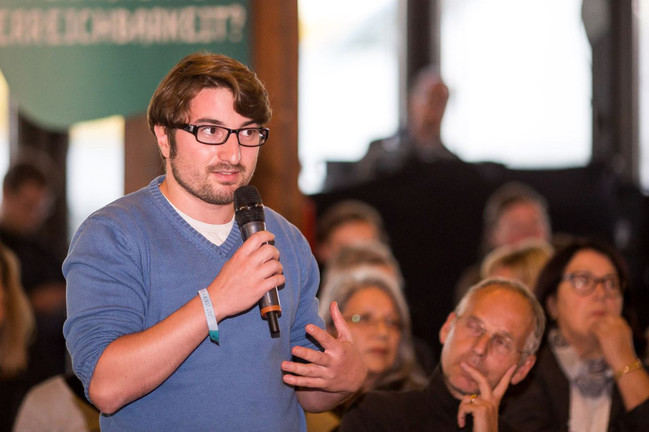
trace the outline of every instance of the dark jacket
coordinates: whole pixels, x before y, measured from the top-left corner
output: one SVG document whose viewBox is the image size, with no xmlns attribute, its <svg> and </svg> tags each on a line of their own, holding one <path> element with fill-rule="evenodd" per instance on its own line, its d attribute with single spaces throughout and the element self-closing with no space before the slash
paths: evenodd
<svg viewBox="0 0 649 432">
<path fill-rule="evenodd" d="M 570 407 L 569 403 L 570 393 L 569 383 L 548 344 L 545 344 L 538 353 L 536 364 L 527 378 L 523 382 L 509 390 L 501 404 L 503 416 L 513 427 L 523 431 L 536 432 L 567 432 L 569 419 Z M 613 389 L 608 432 L 649 432 L 649 399 L 629 412 L 625 411 L 618 389 L 615 385 Z"/>
<path fill-rule="evenodd" d="M 460 401 L 454 398 L 449 392 L 444 382 L 441 368 L 439 365 L 432 374 L 429 384 L 423 390 L 400 392 L 370 392 L 352 408 L 344 414 L 342 423 L 339 432 L 386 431 L 412 432 L 420 431 L 451 432 L 472 430 L 472 424 L 469 417 L 465 428 L 459 429 L 457 425 L 457 414 Z M 498 430 L 502 432 L 511 430 L 501 421 Z"/>
</svg>

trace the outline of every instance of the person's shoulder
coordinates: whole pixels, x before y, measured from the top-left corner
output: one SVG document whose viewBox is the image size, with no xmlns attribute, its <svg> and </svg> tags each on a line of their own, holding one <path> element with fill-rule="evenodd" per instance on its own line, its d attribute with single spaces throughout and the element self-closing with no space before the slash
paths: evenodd
<svg viewBox="0 0 649 432">
<path fill-rule="evenodd" d="M 159 208 L 166 200 L 160 191 L 158 186 L 159 184 L 158 179 L 154 179 L 149 185 L 118 198 L 95 211 L 88 217 L 88 220 L 115 219 L 128 215 L 152 213 L 159 214 Z"/>
<path fill-rule="evenodd" d="M 304 237 L 300 230 L 293 223 L 288 220 L 282 215 L 270 207 L 264 206 L 265 222 L 268 230 L 273 232 L 277 234 L 281 232 L 287 235 L 300 237 L 300 238 Z"/>
<path fill-rule="evenodd" d="M 139 208 L 146 209 L 150 208 L 151 202 L 165 202 L 166 199 L 160 190 L 160 183 L 164 180 L 164 176 L 159 176 L 151 181 L 149 184 L 139 189 L 129 193 L 115 200 L 104 207 L 105 209 L 124 208 Z"/>
<path fill-rule="evenodd" d="M 95 242 L 97 238 L 120 238 L 126 241 L 127 238 L 134 239 L 145 239 L 162 223 L 173 221 L 181 221 L 180 217 L 159 190 L 158 186 L 152 183 L 150 185 L 121 197 L 91 213 L 81 224 L 76 231 L 72 240 L 73 244 L 83 237 Z"/>
<path fill-rule="evenodd" d="M 400 133 L 372 141 L 369 144 L 365 155 L 360 161 L 369 161 L 376 162 L 376 161 L 386 157 L 394 157 L 394 155 L 399 154 L 405 150 L 407 139 Z"/>
<path fill-rule="evenodd" d="M 276 245 L 278 247 L 286 252 L 290 249 L 296 256 L 301 257 L 312 256 L 310 244 L 300 229 L 276 211 L 269 207 L 265 207 L 265 219 L 266 229 L 275 235 Z"/>
</svg>

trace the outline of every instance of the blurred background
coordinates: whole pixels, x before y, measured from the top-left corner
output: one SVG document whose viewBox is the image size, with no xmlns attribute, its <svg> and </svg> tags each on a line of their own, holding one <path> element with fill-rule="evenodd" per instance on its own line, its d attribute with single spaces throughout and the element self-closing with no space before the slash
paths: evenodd
<svg viewBox="0 0 649 432">
<path fill-rule="evenodd" d="M 649 7 L 647 0 L 625 1 L 612 12 L 614 2 L 571 0 L 451 0 L 423 2 L 429 25 L 429 52 L 418 62 L 437 61 L 451 91 L 442 132 L 445 145 L 466 161 L 497 161 L 512 167 L 530 168 L 584 166 L 593 158 L 593 55 L 582 17 L 587 4 L 591 3 L 593 32 L 616 30 L 611 15 L 625 8 L 633 45 L 627 46 L 633 67 L 626 79 L 634 98 L 629 121 L 635 129 L 631 154 L 614 155 L 626 161 L 611 161 L 645 192 L 649 189 L 648 77 Z M 299 189 L 307 195 L 323 190 L 327 160 L 355 161 L 363 157 L 370 141 L 390 134 L 405 120 L 404 107 L 407 72 L 408 2 L 404 0 L 382 0 L 332 1 L 297 0 L 299 35 L 298 79 L 299 163 Z M 69 125 L 69 146 L 66 157 L 70 232 L 93 210 L 123 194 L 124 117 L 115 115 Z M 3 77 L 0 81 L 0 169 L 7 168 L 11 155 L 10 117 L 21 114 L 20 105 Z M 56 78 L 40 71 L 50 88 L 56 87 Z M 84 182 L 90 175 L 101 176 L 102 182 Z"/>
<path fill-rule="evenodd" d="M 459 276 L 436 251 L 455 248 L 469 251 L 452 263 L 460 269 L 478 255 L 481 212 L 488 193 L 509 179 L 528 182 L 548 200 L 554 229 L 575 234 L 602 236 L 616 245 L 631 262 L 637 292 L 646 299 L 649 276 L 648 204 L 649 176 L 649 0 L 209 0 L 189 0 L 180 5 L 163 0 L 30 1 L 0 0 L 0 170 L 35 153 L 45 156 L 59 180 L 55 208 L 46 227 L 55 247 L 64 250 L 73 232 L 92 211 L 146 184 L 162 171 L 155 143 L 144 119 L 149 96 L 166 71 L 184 55 L 201 49 L 229 54 L 250 65 L 269 88 L 274 112 L 269 143 L 263 148 L 255 180 L 267 204 L 281 212 L 313 241 L 316 219 L 333 202 L 348 197 L 366 200 L 382 212 L 407 280 L 410 268 L 434 261 L 441 269 L 428 269 L 447 288 Z M 332 188 L 338 168 L 342 173 L 365 155 L 371 141 L 394 134 L 407 123 L 407 91 L 417 71 L 430 64 L 438 68 L 449 93 L 440 139 L 453 154 L 479 172 L 477 182 L 450 190 L 455 196 L 447 203 L 435 187 L 460 184 L 469 174 L 436 180 L 425 172 L 410 189 L 417 194 L 377 194 L 375 189 Z M 405 242 L 396 228 L 404 223 L 404 215 L 395 208 L 413 208 L 426 216 L 422 231 L 448 230 L 446 222 L 459 216 L 472 216 L 462 240 L 433 246 L 423 262 L 404 255 Z M 436 213 L 445 206 L 455 213 Z M 449 298 L 440 307 L 447 310 Z"/>
</svg>

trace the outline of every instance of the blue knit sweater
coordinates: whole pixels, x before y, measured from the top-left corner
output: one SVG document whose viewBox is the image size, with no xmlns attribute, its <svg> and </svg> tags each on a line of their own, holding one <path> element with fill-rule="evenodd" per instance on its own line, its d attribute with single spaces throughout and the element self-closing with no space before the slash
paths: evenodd
<svg viewBox="0 0 649 432">
<path fill-rule="evenodd" d="M 63 271 L 67 281 L 68 315 L 64 331 L 74 370 L 87 388 L 98 360 L 106 346 L 120 336 L 144 330 L 159 322 L 187 302 L 212 281 L 225 263 L 243 243 L 236 222 L 226 241 L 220 247 L 213 244 L 187 224 L 160 192 L 159 185 L 165 177 L 157 177 L 146 187 L 122 198 L 92 214 L 81 226 L 73 238 Z M 296 345 L 314 347 L 306 338 L 305 325 L 312 322 L 322 327 L 315 296 L 319 280 L 317 265 L 307 242 L 299 230 L 273 211 L 266 208 L 266 228 L 275 234 L 287 284 L 279 291 L 282 309 L 280 338 L 271 339 L 266 321 L 261 320 L 257 306 L 244 313 L 219 322 L 220 347 L 206 339 L 164 383 L 147 395 L 122 408 L 115 414 L 101 417 L 101 431 L 292 431 L 305 430 L 304 414 L 296 399 L 294 390 L 282 383 L 281 361 L 291 359 L 290 348 Z"/>
</svg>

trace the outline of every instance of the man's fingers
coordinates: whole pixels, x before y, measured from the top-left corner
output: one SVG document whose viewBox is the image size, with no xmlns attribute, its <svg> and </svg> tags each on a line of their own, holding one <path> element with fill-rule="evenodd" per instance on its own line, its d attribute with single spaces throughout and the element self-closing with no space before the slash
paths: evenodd
<svg viewBox="0 0 649 432">
<path fill-rule="evenodd" d="M 295 346 L 292 350 L 292 355 L 299 358 L 307 361 L 307 362 L 319 365 L 324 365 L 326 361 L 326 355 L 322 352 L 300 346 Z"/>
<path fill-rule="evenodd" d="M 317 340 L 318 342 L 325 350 L 334 348 L 341 341 L 347 340 L 351 341 L 351 333 L 338 307 L 337 302 L 333 301 L 330 306 L 330 313 L 332 317 L 333 323 L 337 331 L 338 338 L 335 338 L 326 331 L 312 324 L 307 325 L 306 329 L 307 333 Z"/>
<path fill-rule="evenodd" d="M 465 427 L 466 423 L 466 415 L 473 412 L 473 408 L 472 404 L 474 403 L 478 396 L 475 394 L 472 395 L 464 395 L 458 409 L 457 419 L 457 423 L 460 429 L 461 428 Z"/>
<path fill-rule="evenodd" d="M 321 366 L 311 363 L 303 363 L 287 361 L 283 361 L 281 365 L 282 370 L 286 373 L 283 376 L 283 381 L 287 384 L 298 387 L 315 388 L 324 388 L 327 383 L 327 379 L 326 370 Z"/>
<path fill-rule="evenodd" d="M 492 391 L 492 390 L 487 379 L 483 374 L 473 367 L 468 364 L 464 362 L 460 365 L 477 383 L 480 390 L 480 394 L 484 396 L 490 396 Z"/>
<path fill-rule="evenodd" d="M 500 401 L 508 388 L 512 378 L 517 369 L 518 365 L 512 365 L 505 373 L 499 382 L 496 386 L 493 391 L 494 396 Z"/>
<path fill-rule="evenodd" d="M 306 327 L 306 332 L 310 335 L 326 350 L 331 347 L 332 343 L 335 342 L 335 338 L 330 334 L 328 332 L 313 324 L 308 324 Z"/>
<path fill-rule="evenodd" d="M 297 362 L 287 361 L 282 361 L 281 367 L 283 371 L 294 375 L 305 376 L 314 376 L 315 374 L 314 367 L 310 364 L 306 364 Z"/>
<path fill-rule="evenodd" d="M 238 250 L 242 250 L 242 253 L 249 254 L 257 250 L 264 244 L 273 242 L 275 237 L 272 233 L 268 231 L 263 230 L 255 233 L 248 238 Z"/>
<path fill-rule="evenodd" d="M 330 304 L 330 314 L 332 318 L 335 327 L 337 331 L 338 337 L 340 339 L 351 341 L 353 340 L 352 337 L 351 332 L 340 310 L 336 301 L 335 301 Z"/>
<path fill-rule="evenodd" d="M 284 374 L 282 380 L 287 384 L 296 387 L 309 388 L 320 389 L 324 387 L 326 383 L 322 378 L 316 377 L 308 377 L 289 374 Z"/>
</svg>

